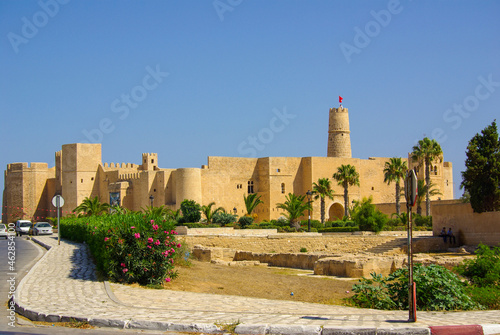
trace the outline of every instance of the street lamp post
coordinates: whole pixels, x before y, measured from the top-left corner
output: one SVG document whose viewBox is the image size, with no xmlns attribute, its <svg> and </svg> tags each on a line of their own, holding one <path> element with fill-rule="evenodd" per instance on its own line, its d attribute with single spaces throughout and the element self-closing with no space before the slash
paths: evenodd
<svg viewBox="0 0 500 335">
<path fill-rule="evenodd" d="M 312 193 L 309 189 L 306 193 L 308 200 L 309 207 L 308 208 L 308 232 L 311 232 L 311 212 L 310 208 L 311 204 L 310 205 Z"/>
<path fill-rule="evenodd" d="M 151 209 L 153 207 L 154 197 L 153 195 L 150 195 L 149 200 L 150 198 L 150 203 Z"/>
<path fill-rule="evenodd" d="M 237 209 L 235 206 L 233 209 L 234 215 L 238 214 L 237 213 Z"/>
</svg>

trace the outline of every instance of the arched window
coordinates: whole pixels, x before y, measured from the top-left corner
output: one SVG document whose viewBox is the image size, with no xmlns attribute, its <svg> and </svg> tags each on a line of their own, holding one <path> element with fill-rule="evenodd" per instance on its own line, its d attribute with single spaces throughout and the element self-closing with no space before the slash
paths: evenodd
<svg viewBox="0 0 500 335">
<path fill-rule="evenodd" d="M 434 174 L 437 175 L 437 166 L 434 166 Z"/>
<path fill-rule="evenodd" d="M 281 193 L 284 194 L 285 194 L 285 183 L 282 183 L 281 186 Z"/>
</svg>

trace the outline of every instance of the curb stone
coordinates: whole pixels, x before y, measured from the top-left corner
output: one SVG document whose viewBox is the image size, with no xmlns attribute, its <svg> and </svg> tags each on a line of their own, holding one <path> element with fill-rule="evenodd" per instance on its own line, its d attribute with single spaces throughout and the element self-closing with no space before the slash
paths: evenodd
<svg viewBox="0 0 500 335">
<path fill-rule="evenodd" d="M 293 325 L 271 325 L 268 330 L 267 334 L 274 335 L 286 334 L 289 335 L 321 335 L 323 329 L 319 326 L 313 326 Z"/>
<path fill-rule="evenodd" d="M 485 325 L 482 325 L 484 335 L 489 335 L 500 334 L 500 324 L 489 324 Z"/>
<path fill-rule="evenodd" d="M 243 334 L 260 335 L 265 335 L 267 334 L 268 326 L 267 324 L 238 324 L 235 329 L 235 333 L 238 334 L 245 335 Z"/>
</svg>

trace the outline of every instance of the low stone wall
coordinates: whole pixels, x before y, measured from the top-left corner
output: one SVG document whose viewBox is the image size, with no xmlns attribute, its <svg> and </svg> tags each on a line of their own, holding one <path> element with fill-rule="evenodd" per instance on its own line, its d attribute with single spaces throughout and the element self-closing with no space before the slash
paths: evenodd
<svg viewBox="0 0 500 335">
<path fill-rule="evenodd" d="M 438 236 L 443 226 L 447 229 L 451 227 L 457 239 L 457 243 L 461 245 L 477 245 L 481 243 L 491 246 L 498 246 L 500 242 L 500 212 L 496 212 L 474 213 L 469 203 L 447 204 L 436 204 L 433 208 L 433 230 L 434 236 Z"/>
<path fill-rule="evenodd" d="M 176 232 L 180 235 L 203 236 L 211 235 L 234 236 L 266 236 L 274 234 L 277 234 L 277 229 L 235 229 L 232 227 L 206 228 L 189 228 L 185 226 L 176 226 Z"/>
<path fill-rule="evenodd" d="M 201 245 L 212 248 L 224 248 L 261 253 L 300 253 L 300 250 L 304 248 L 309 252 L 319 253 L 332 255 L 342 253 L 358 253 L 393 240 L 399 236 L 365 235 L 353 235 L 350 233 L 341 233 L 325 236 L 296 233 L 294 234 L 279 234 L 259 237 L 257 236 L 226 236 L 218 235 L 198 236 L 186 235 L 178 236 L 179 240 L 191 247 L 195 245 Z"/>
<path fill-rule="evenodd" d="M 397 269 L 402 267 L 405 262 L 405 258 L 401 256 L 397 257 L 387 257 L 367 256 L 357 255 L 353 256 L 345 255 L 332 257 L 320 259 L 315 263 L 314 270 L 314 275 L 325 275 L 347 277 L 354 278 L 369 277 L 370 273 L 374 272 L 385 276 L 393 272 Z"/>
<path fill-rule="evenodd" d="M 313 270 L 316 262 L 321 258 L 330 256 L 328 255 L 313 254 L 297 253 L 281 253 L 277 254 L 271 253 L 256 253 L 244 251 L 237 251 L 234 258 L 234 261 L 258 261 L 262 263 L 266 263 L 272 266 Z"/>
</svg>

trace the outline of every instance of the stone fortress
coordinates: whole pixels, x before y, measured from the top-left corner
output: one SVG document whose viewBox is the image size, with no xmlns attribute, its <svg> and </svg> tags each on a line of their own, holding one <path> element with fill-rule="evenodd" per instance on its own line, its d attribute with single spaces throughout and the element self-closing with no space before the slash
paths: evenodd
<svg viewBox="0 0 500 335">
<path fill-rule="evenodd" d="M 285 202 L 287 193 L 303 195 L 321 178 L 330 178 L 334 192 L 334 200 L 326 199 L 326 220 L 342 218 L 344 211 L 343 188 L 331 177 L 341 164 L 352 164 L 359 173 L 360 186 L 349 187 L 350 201 L 372 196 L 374 203 L 394 203 L 395 185 L 384 183 L 383 165 L 390 158 L 380 157 L 371 157 L 367 159 L 351 158 L 351 151 L 348 108 L 339 108 L 331 108 L 329 112 L 328 145 L 327 157 L 274 157 L 252 158 L 208 156 L 208 164 L 197 168 L 164 169 L 158 167 L 158 156 L 154 153 L 143 153 L 141 163 L 102 163 L 101 144 L 76 143 L 63 145 L 61 150 L 55 153 L 55 167 L 49 168 L 47 163 L 10 163 L 4 175 L 5 181 L 3 195 L 2 220 L 8 223 L 19 217 L 36 221 L 43 221 L 45 217 L 57 216 L 51 201 L 55 194 L 61 194 L 65 201 L 62 215 L 67 215 L 87 197 L 99 197 L 100 201 L 115 204 L 136 211 L 152 204 L 178 210 L 183 199 L 192 199 L 204 206 L 214 201 L 217 207 L 224 207 L 229 213 L 234 211 L 240 216 L 246 214 L 243 196 L 252 193 L 259 194 L 264 203 L 256 206 L 257 221 L 276 219 L 283 215 L 283 211 L 277 209 L 275 204 Z M 452 163 L 439 159 L 431 164 L 431 181 L 442 194 L 432 199 L 453 199 Z M 320 200 L 313 202 L 312 219 L 320 220 Z M 417 165 L 408 155 L 407 161 L 410 169 Z M 419 168 L 417 174 L 419 179 L 424 179 L 424 168 Z"/>
</svg>

